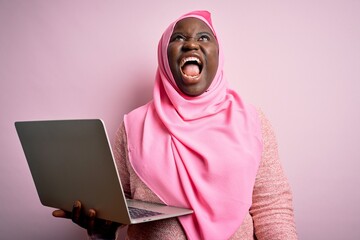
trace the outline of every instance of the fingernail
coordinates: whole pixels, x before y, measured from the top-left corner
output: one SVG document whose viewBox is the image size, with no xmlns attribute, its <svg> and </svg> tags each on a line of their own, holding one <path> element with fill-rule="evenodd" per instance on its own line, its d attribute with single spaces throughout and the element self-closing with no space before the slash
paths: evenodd
<svg viewBox="0 0 360 240">
<path fill-rule="evenodd" d="M 90 209 L 88 213 L 88 214 L 90 218 L 95 217 L 95 212 L 94 211 Z"/>
<path fill-rule="evenodd" d="M 73 207 L 76 208 L 80 207 L 80 205 L 79 201 L 75 201 Z"/>
</svg>

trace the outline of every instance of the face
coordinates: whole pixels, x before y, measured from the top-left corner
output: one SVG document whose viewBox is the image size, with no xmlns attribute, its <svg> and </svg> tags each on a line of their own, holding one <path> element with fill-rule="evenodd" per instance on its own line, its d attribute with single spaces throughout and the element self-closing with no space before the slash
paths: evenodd
<svg viewBox="0 0 360 240">
<path fill-rule="evenodd" d="M 169 65 L 175 81 L 179 89 L 185 94 L 189 96 L 199 96 L 207 90 L 211 84 L 217 72 L 219 49 L 217 41 L 212 31 L 208 26 L 208 25 L 199 19 L 192 17 L 183 19 L 176 23 L 170 39 L 167 51 Z"/>
</svg>

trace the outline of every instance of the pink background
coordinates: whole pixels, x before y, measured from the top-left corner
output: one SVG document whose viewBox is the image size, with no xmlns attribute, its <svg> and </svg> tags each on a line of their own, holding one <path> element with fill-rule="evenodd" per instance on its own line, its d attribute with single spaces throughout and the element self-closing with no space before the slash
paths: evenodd
<svg viewBox="0 0 360 240">
<path fill-rule="evenodd" d="M 293 189 L 297 225 L 300 239 L 360 239 L 360 162 L 360 93 L 360 1 L 177 1 L 81 1 L 12 1 L 0 0 L 0 222 L 0 239 L 85 239 L 85 232 L 68 221 L 51 217 L 51 208 L 43 207 L 40 203 L 13 124 L 17 120 L 68 118 L 103 118 L 112 138 L 125 113 L 151 99 L 153 80 L 156 68 L 156 46 L 162 32 L 169 23 L 181 14 L 193 9 L 207 9 L 212 12 L 215 26 L 225 47 L 226 71 L 230 84 L 247 100 L 262 108 L 272 122 L 277 134 L 282 162 Z"/>
</svg>

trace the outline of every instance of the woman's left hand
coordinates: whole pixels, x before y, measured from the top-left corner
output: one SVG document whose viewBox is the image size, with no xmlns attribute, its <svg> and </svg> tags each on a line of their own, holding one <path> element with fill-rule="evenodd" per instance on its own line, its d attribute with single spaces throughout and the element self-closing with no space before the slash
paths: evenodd
<svg viewBox="0 0 360 240">
<path fill-rule="evenodd" d="M 53 211 L 52 215 L 55 217 L 71 219 L 74 223 L 87 230 L 87 232 L 90 237 L 93 236 L 97 238 L 104 239 L 115 239 L 115 236 L 117 229 L 121 224 L 114 222 L 96 218 L 96 211 L 93 209 L 89 209 L 87 213 L 84 213 L 82 206 L 80 201 L 76 201 L 73 207 L 72 212 L 65 211 L 60 209 Z"/>
</svg>

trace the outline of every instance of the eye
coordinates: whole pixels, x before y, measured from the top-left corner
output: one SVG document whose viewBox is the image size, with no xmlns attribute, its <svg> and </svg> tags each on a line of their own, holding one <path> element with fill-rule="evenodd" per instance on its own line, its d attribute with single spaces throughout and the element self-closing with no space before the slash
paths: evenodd
<svg viewBox="0 0 360 240">
<path fill-rule="evenodd" d="M 171 42 L 176 41 L 184 41 L 185 40 L 185 36 L 184 36 L 180 34 L 174 34 L 171 38 Z"/>
<path fill-rule="evenodd" d="M 201 34 L 203 35 L 199 35 L 201 36 L 197 39 L 200 41 L 210 41 L 211 39 L 211 37 L 210 36 L 206 34 Z"/>
</svg>

